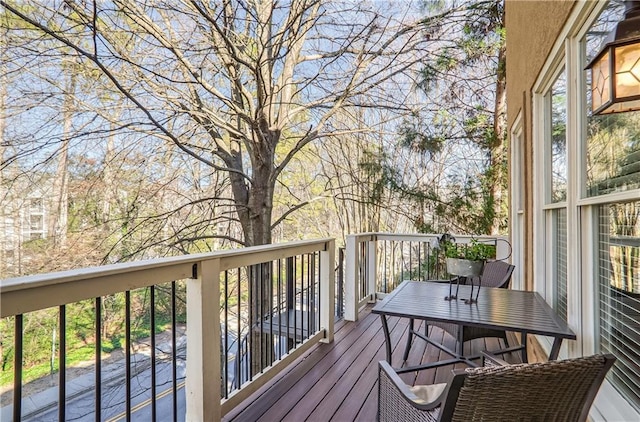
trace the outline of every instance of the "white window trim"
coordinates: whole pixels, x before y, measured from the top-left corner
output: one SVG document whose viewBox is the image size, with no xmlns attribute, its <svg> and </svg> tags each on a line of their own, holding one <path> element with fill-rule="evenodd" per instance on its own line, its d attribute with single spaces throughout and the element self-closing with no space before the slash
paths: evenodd
<svg viewBox="0 0 640 422">
<path fill-rule="evenodd" d="M 525 237 L 524 216 L 525 216 L 524 195 L 524 177 L 523 173 L 524 153 L 523 147 L 524 135 L 522 109 L 516 117 L 512 126 L 510 137 L 510 172 L 511 178 L 510 201 L 510 229 L 512 249 L 511 263 L 515 265 L 512 287 L 518 290 L 525 290 L 525 277 L 524 266 L 525 262 L 523 241 Z"/>
</svg>

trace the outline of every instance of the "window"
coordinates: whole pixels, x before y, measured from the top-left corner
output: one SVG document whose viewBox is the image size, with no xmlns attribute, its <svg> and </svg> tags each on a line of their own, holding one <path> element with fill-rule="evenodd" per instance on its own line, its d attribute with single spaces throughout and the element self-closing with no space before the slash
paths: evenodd
<svg viewBox="0 0 640 422">
<path fill-rule="evenodd" d="M 597 116 L 588 115 L 586 150 L 586 172 L 587 196 L 592 197 L 640 188 L 640 113 L 634 112 Z M 623 5 L 616 2 L 611 2 L 590 29 L 583 42 L 586 46 L 586 64 L 590 61 L 598 52 L 605 36 L 623 16 Z M 587 95 L 588 109 L 590 114 L 591 92 L 589 88 L 584 88 Z M 590 87 L 590 81 L 586 79 L 585 84 Z"/>
<path fill-rule="evenodd" d="M 30 210 L 33 212 L 42 212 L 43 208 L 43 203 L 42 199 L 38 198 L 34 199 L 30 199 Z"/>
<path fill-rule="evenodd" d="M 597 301 L 595 349 L 599 352 L 615 354 L 617 360 L 607 377 L 611 384 L 636 410 L 640 411 L 640 315 L 640 206 L 638 189 L 640 185 L 640 112 L 633 112 L 596 116 L 591 115 L 591 94 L 586 72 L 584 86 L 587 112 L 585 116 L 586 127 L 584 143 L 585 165 L 583 176 L 586 186 L 582 208 L 591 212 L 596 233 L 591 240 L 596 243 L 594 248 L 596 303 Z M 623 5 L 617 2 L 610 2 L 587 32 L 581 44 L 584 49 L 585 65 L 598 52 L 604 36 L 613 28 L 623 14 Z"/>
<path fill-rule="evenodd" d="M 33 231 L 42 231 L 43 229 L 43 215 L 34 214 L 30 216 L 30 230 Z"/>
<path fill-rule="evenodd" d="M 533 145 L 534 167 L 533 181 L 534 191 L 533 241 L 534 251 L 534 287 L 572 328 L 578 336 L 578 341 L 568 344 L 564 353 L 573 356 L 602 352 L 614 354 L 617 359 L 594 405 L 594 420 L 640 420 L 640 280 L 640 111 L 592 117 L 589 73 L 583 70 L 599 50 L 604 38 L 623 16 L 624 4 L 618 1 L 608 2 L 577 2 L 534 87 Z M 552 347 L 544 338 L 539 338 L 543 347 Z"/>
<path fill-rule="evenodd" d="M 560 317 L 567 321 L 567 206 L 568 182 L 567 113 L 567 88 L 565 67 L 559 67 L 544 97 L 545 121 L 544 148 L 544 155 L 545 159 L 544 172 L 545 187 L 544 192 L 544 227 L 546 248 L 544 261 L 545 273 L 547 281 L 545 298 L 554 308 Z"/>
</svg>

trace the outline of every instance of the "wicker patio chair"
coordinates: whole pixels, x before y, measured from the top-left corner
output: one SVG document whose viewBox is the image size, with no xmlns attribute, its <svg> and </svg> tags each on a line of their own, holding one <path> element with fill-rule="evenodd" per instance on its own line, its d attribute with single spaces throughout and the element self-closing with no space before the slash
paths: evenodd
<svg viewBox="0 0 640 422">
<path fill-rule="evenodd" d="M 464 343 L 473 339 L 489 337 L 494 337 L 502 339 L 505 345 L 505 349 L 509 347 L 506 332 L 502 330 L 496 330 L 458 325 L 450 323 L 446 323 L 433 321 L 426 321 L 423 335 L 428 336 L 428 326 L 437 326 L 450 334 L 456 339 L 462 342 L 457 345 L 459 354 L 463 356 Z M 480 285 L 485 287 L 508 288 L 510 283 L 512 274 L 516 266 L 514 266 L 502 261 L 490 261 L 485 264 L 483 270 L 480 280 Z M 410 319 L 409 332 L 403 358 L 403 360 L 407 360 L 414 336 L 414 319 Z"/>
<path fill-rule="evenodd" d="M 594 355 L 586 357 L 540 363 L 490 366 L 453 371 L 454 376 L 449 383 L 424 386 L 407 386 L 385 360 L 379 363 L 378 408 L 378 421 L 383 422 L 426 421 L 434 422 L 447 421 L 471 422 L 476 421 L 585 421 L 594 399 L 605 376 L 615 360 L 614 355 Z"/>
</svg>

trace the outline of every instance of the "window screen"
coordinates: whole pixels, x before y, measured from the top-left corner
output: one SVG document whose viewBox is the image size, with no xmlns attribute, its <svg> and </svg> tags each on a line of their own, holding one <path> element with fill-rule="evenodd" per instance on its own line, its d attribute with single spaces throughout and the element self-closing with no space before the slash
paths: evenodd
<svg viewBox="0 0 640 422">
<path fill-rule="evenodd" d="M 640 201 L 633 202 L 602 205 L 598 207 L 598 225 L 599 229 L 598 256 L 599 344 L 600 351 L 613 354 L 618 358 L 607 379 L 640 411 L 640 234 Z"/>
<path fill-rule="evenodd" d="M 554 253 L 553 268 L 554 290 L 554 308 L 556 312 L 563 320 L 567 321 L 567 212 L 566 208 L 553 210 L 553 219 Z"/>
</svg>

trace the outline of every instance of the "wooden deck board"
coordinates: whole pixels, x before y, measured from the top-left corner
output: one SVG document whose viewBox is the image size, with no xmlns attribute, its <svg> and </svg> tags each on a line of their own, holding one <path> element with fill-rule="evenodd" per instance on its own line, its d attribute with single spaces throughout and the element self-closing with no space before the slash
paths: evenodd
<svg viewBox="0 0 640 422">
<path fill-rule="evenodd" d="M 308 391 L 304 400 L 297 403 L 286 416 L 283 420 L 295 422 L 306 419 L 310 415 L 322 416 L 325 421 L 328 411 L 330 416 L 336 408 L 336 403 L 342 403 L 361 374 L 365 372 L 378 349 L 377 344 L 374 339 L 382 334 L 381 328 L 362 336 L 342 355 L 337 363 L 331 367 L 321 367 L 323 374 Z M 396 320 L 393 331 L 398 333 Z M 325 411 L 317 409 L 320 407 Z M 374 322 L 373 327 L 377 326 Z"/>
<path fill-rule="evenodd" d="M 368 308 L 361 313 L 359 322 L 341 322 L 336 325 L 335 341 L 331 344 L 322 344 L 315 347 L 293 363 L 289 368 L 224 417 L 224 421 L 244 422 L 253 421 L 318 421 L 375 421 L 377 410 L 377 380 L 378 374 L 377 361 L 385 359 L 384 337 L 379 317 L 370 313 Z M 399 318 L 388 318 L 391 332 L 393 364 L 397 366 L 401 365 L 408 332 L 408 320 Z M 449 381 L 453 365 L 401 375 L 405 382 L 413 384 L 426 384 Z M 432 362 L 439 359 L 449 359 L 447 354 L 419 339 L 414 339 L 408 360 L 411 364 Z M 465 353 L 496 349 L 502 346 L 499 339 L 478 339 L 465 343 Z M 453 349 L 455 345 L 455 339 L 437 327 L 429 327 L 429 336 Z M 518 361 L 519 355 L 513 354 L 504 357 L 510 361 Z M 516 336 L 510 334 L 509 344 L 517 344 Z M 423 330 L 423 322 L 416 320 L 416 328 Z M 465 368 L 461 363 L 457 368 Z"/>
<path fill-rule="evenodd" d="M 332 350 L 316 365 L 287 392 L 283 392 L 282 398 L 267 412 L 259 420 L 271 421 L 276 420 L 291 420 L 296 422 L 301 420 L 300 414 L 307 416 L 312 413 L 316 406 L 316 400 L 323 397 L 326 393 L 353 364 L 355 357 L 350 351 L 356 350 L 361 351 L 370 342 L 380 335 L 380 329 L 377 324 L 371 323 L 365 332 L 355 338 L 352 337 L 346 347 L 339 347 Z M 294 407 L 302 408 L 304 412 L 295 411 Z M 286 409 L 288 409 L 283 419 L 282 412 Z"/>
</svg>

